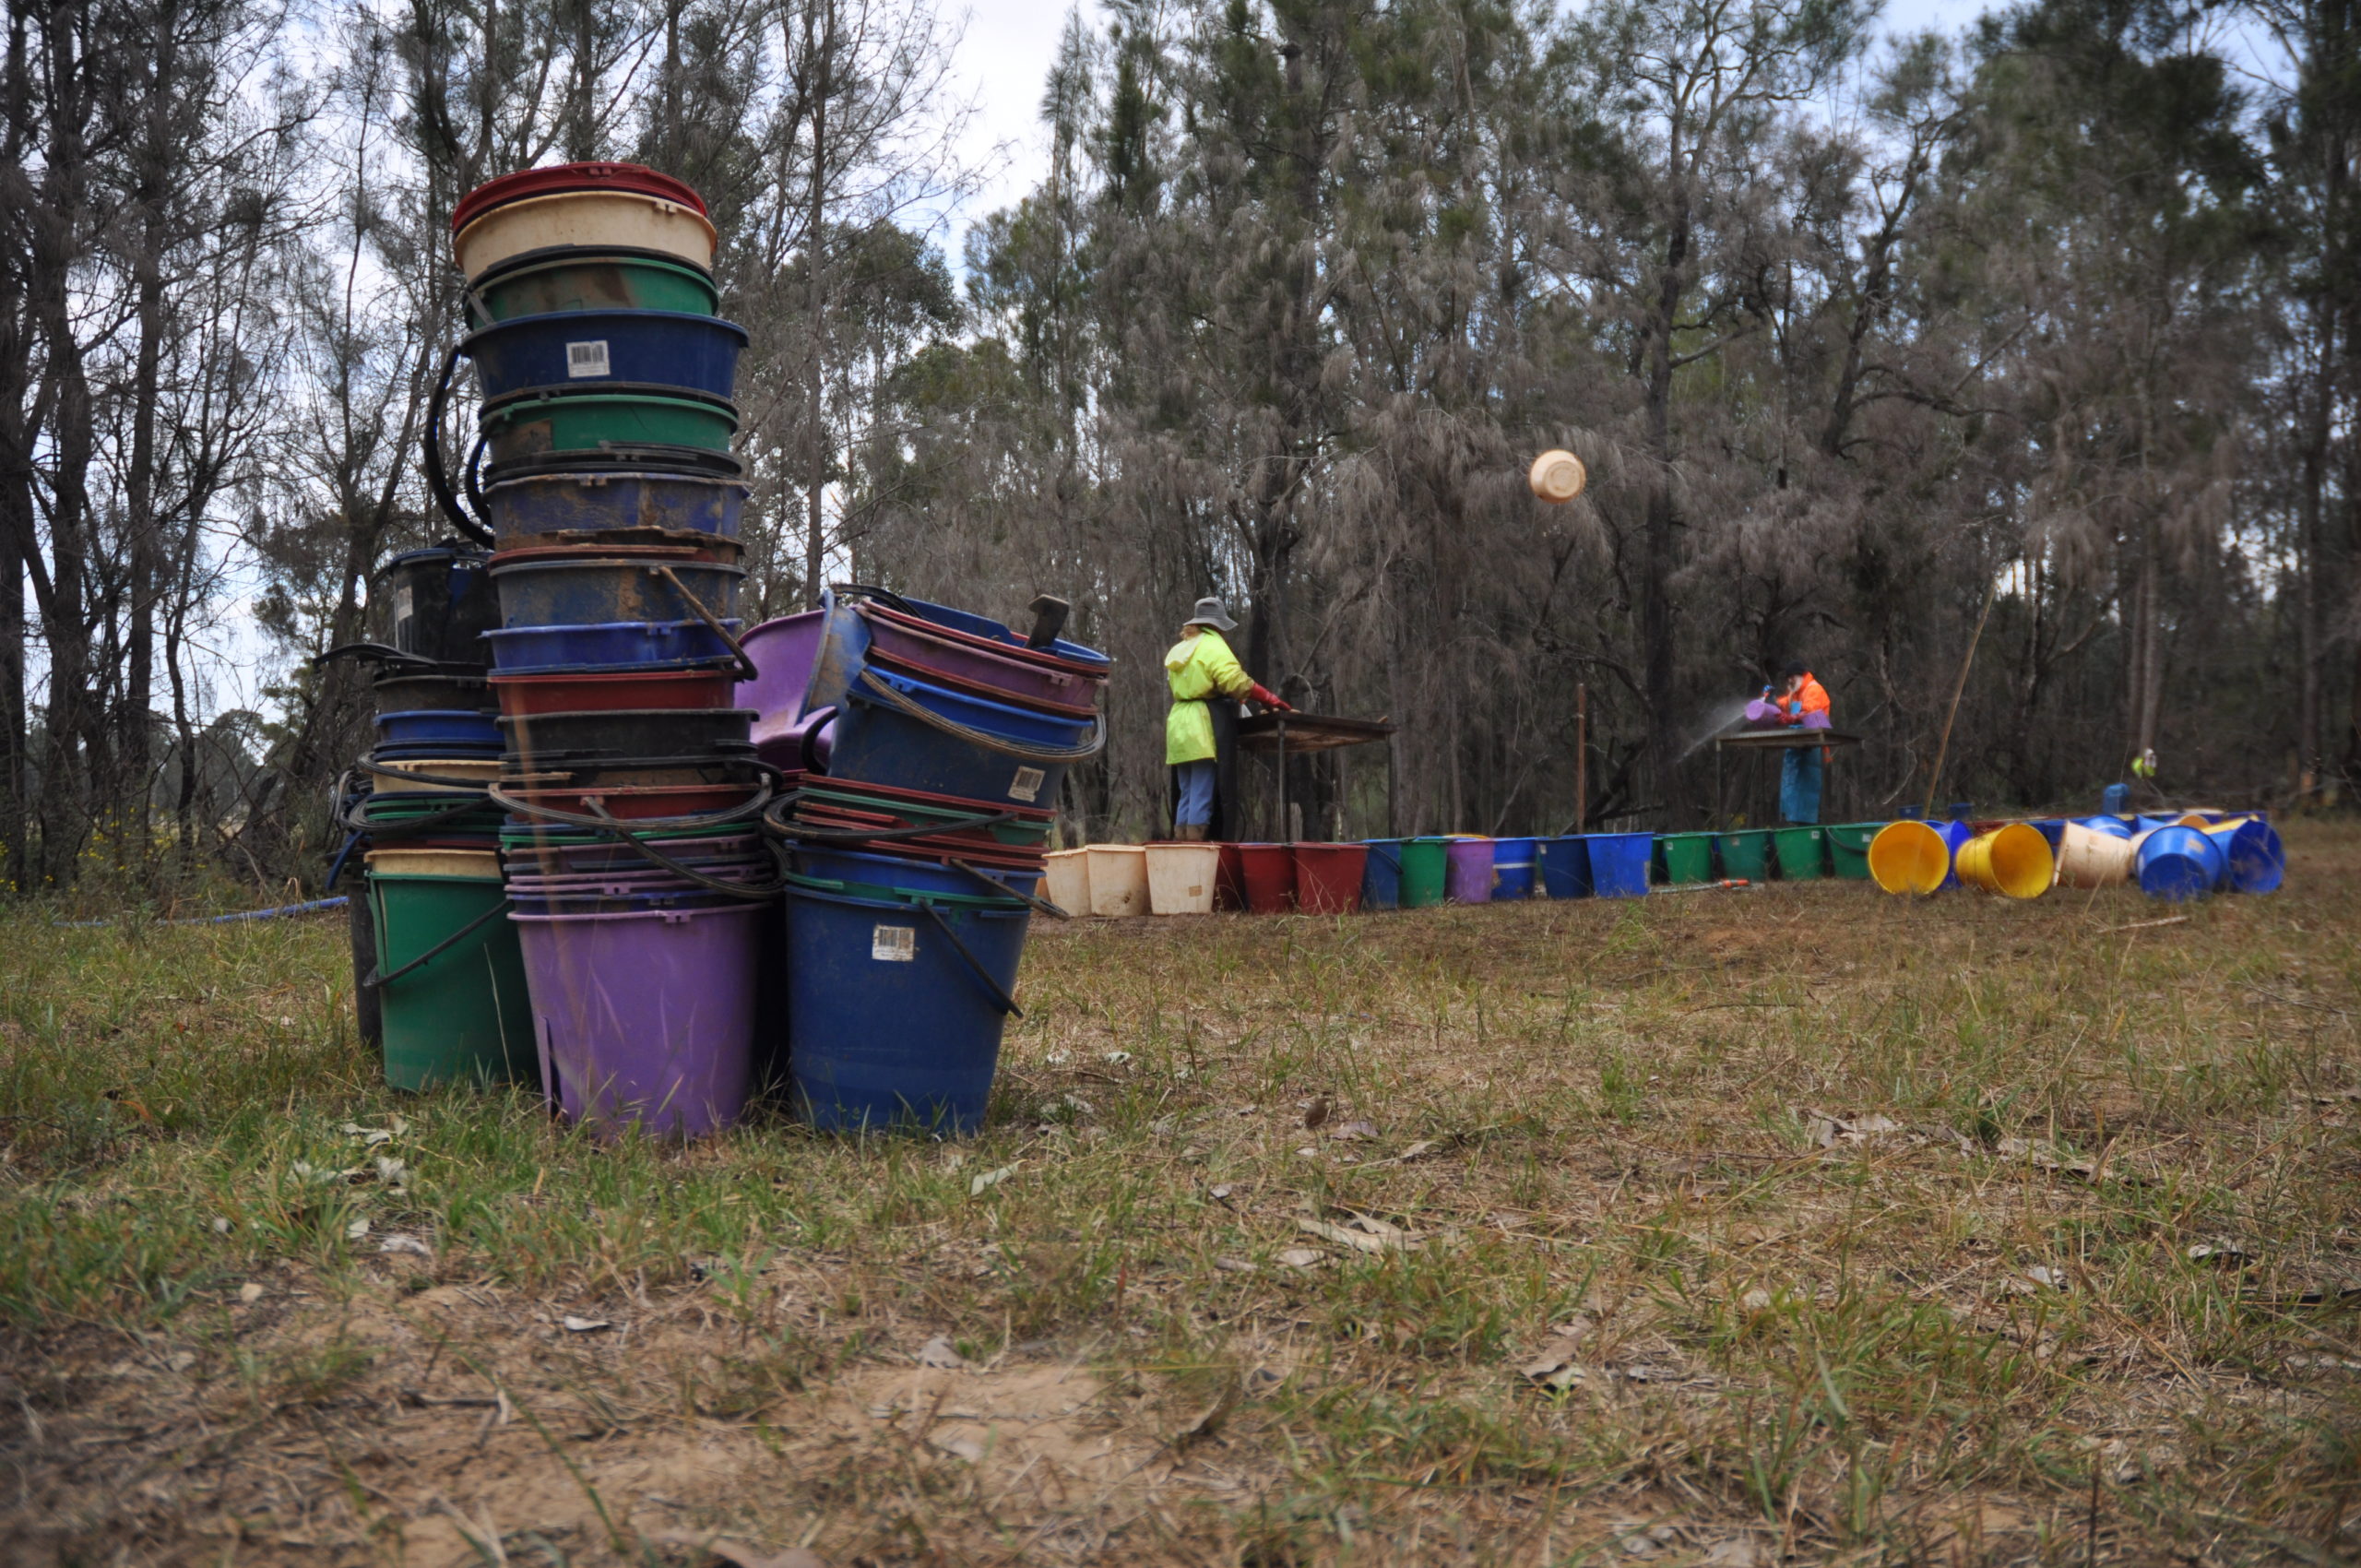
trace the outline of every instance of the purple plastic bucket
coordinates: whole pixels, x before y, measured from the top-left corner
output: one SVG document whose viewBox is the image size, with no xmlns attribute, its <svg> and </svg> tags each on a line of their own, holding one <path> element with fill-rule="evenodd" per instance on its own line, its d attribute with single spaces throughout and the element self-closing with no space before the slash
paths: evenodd
<svg viewBox="0 0 2361 1568">
<path fill-rule="evenodd" d="M 752 735 L 759 750 L 766 741 L 783 736 L 797 727 L 818 651 L 825 612 L 814 610 L 764 622 L 743 636 L 740 642 L 758 671 L 753 680 L 737 683 L 731 706 L 756 711 Z"/>
<path fill-rule="evenodd" d="M 744 1109 L 751 1077 L 764 906 L 736 901 L 714 908 L 576 915 L 513 914 L 523 952 L 545 1095 L 567 1119 L 613 1135 L 634 1121 L 651 1134 L 692 1139 L 728 1127 Z"/>
<path fill-rule="evenodd" d="M 1448 902 L 1467 904 L 1490 902 L 1495 874 L 1494 841 L 1489 838 L 1453 838 L 1447 847 L 1445 892 Z"/>
</svg>

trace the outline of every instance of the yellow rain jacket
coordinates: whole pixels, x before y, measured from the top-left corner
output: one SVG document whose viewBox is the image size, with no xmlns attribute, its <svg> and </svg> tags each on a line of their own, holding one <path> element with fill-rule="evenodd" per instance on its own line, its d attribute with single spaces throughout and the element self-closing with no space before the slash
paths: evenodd
<svg viewBox="0 0 2361 1568">
<path fill-rule="evenodd" d="M 1216 758 L 1216 751 L 1208 700 L 1217 695 L 1238 700 L 1246 696 L 1254 685 L 1219 633 L 1208 625 L 1192 637 L 1184 637 L 1169 651 L 1164 660 L 1173 704 L 1168 715 L 1167 763 L 1171 766 Z"/>
</svg>

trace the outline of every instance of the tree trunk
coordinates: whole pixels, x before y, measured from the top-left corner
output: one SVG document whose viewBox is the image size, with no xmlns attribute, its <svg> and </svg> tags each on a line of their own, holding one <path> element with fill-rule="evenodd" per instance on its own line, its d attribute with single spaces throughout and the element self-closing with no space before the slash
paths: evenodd
<svg viewBox="0 0 2361 1568">
<path fill-rule="evenodd" d="M 827 113 L 836 36 L 836 0 L 818 0 L 822 17 L 817 43 L 815 89 L 813 96 L 811 172 L 805 251 L 809 347 L 806 370 L 808 415 L 807 491 L 805 595 L 807 606 L 818 606 L 825 583 L 825 495 L 827 480 L 829 449 L 825 394 L 824 350 L 825 232 L 827 184 Z M 807 40 L 811 36 L 807 11 Z"/>
<path fill-rule="evenodd" d="M 1670 413 L 1673 370 L 1673 339 L 1682 291 L 1681 275 L 1690 243 L 1690 220 L 1684 201 L 1674 212 L 1654 312 L 1650 320 L 1646 390 L 1646 431 L 1652 469 L 1643 536 L 1640 616 L 1649 757 L 1654 787 L 1666 806 L 1667 826 L 1686 826 L 1691 815 L 1677 787 L 1679 729 L 1675 705 L 1675 633 L 1668 585 L 1673 564 L 1676 518 Z"/>
</svg>

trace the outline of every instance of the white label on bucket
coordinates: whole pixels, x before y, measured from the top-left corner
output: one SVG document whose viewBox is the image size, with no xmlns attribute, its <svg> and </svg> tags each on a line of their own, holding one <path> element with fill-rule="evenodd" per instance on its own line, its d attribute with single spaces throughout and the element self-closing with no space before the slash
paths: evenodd
<svg viewBox="0 0 2361 1568">
<path fill-rule="evenodd" d="M 1045 780 L 1044 770 L 1034 767 L 1021 767 L 1016 772 L 1008 792 L 1009 798 L 1030 802 L 1035 802 Z"/>
<path fill-rule="evenodd" d="M 881 924 L 873 927 L 872 951 L 872 959 L 880 961 L 912 962 L 915 957 L 915 927 Z"/>
<path fill-rule="evenodd" d="M 604 377 L 611 374 L 608 339 L 583 341 L 571 341 L 566 344 L 567 372 L 570 378 Z"/>
</svg>

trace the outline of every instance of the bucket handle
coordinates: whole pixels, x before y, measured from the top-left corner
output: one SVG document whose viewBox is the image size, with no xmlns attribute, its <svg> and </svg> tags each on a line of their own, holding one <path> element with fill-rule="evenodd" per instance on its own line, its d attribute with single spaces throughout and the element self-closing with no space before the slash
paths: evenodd
<svg viewBox="0 0 2361 1568">
<path fill-rule="evenodd" d="M 1007 811 L 950 818 L 941 822 L 891 829 L 825 829 L 812 827 L 781 818 L 778 814 L 782 807 L 791 808 L 801 798 L 801 790 L 782 794 L 769 803 L 765 814 L 765 826 L 778 837 L 822 845 L 895 841 L 1001 825 L 1016 819 L 1016 812 Z"/>
<path fill-rule="evenodd" d="M 1021 1020 L 1024 1016 L 1021 1008 L 958 937 L 935 906 L 930 903 L 919 905 L 926 911 L 1004 1015 Z"/>
<path fill-rule="evenodd" d="M 1027 747 L 936 714 L 881 680 L 872 669 L 863 666 L 859 682 L 864 693 L 876 701 L 963 742 L 1024 761 L 1050 765 L 1077 762 L 1097 754 L 1103 748 L 1106 737 L 1104 715 L 1094 714 L 1088 740 L 1070 747 Z"/>
<path fill-rule="evenodd" d="M 654 564 L 644 568 L 670 583 L 696 618 L 722 641 L 736 660 L 742 681 L 751 682 L 758 678 L 758 671 L 741 643 L 682 581 L 669 565 Z"/>
<path fill-rule="evenodd" d="M 873 585 L 842 583 L 831 585 L 831 592 L 836 596 L 867 598 L 903 613 L 918 617 L 918 613 L 908 601 L 891 590 Z"/>
<path fill-rule="evenodd" d="M 457 944 L 510 909 L 512 904 L 505 897 L 461 929 L 416 957 L 392 971 L 374 972 L 358 983 L 362 989 L 380 988 L 415 970 Z"/>
<path fill-rule="evenodd" d="M 975 865 L 960 859 L 950 859 L 947 864 L 971 875 L 1003 894 L 1021 900 L 1036 910 L 1060 920 L 1070 920 L 1074 917 L 1053 902 L 1022 891 L 997 878 Z"/>
<path fill-rule="evenodd" d="M 641 839 L 606 811 L 601 801 L 593 797 L 584 802 L 609 831 L 637 852 L 664 870 L 708 890 L 753 902 L 769 901 L 784 885 L 776 882 L 765 885 L 734 884 L 716 879 L 694 871 L 656 849 L 653 845 Z"/>
<path fill-rule="evenodd" d="M 421 438 L 425 472 L 433 499 L 460 533 L 488 547 L 497 542 L 493 531 L 465 511 L 453 491 L 445 469 L 441 445 L 441 422 L 462 350 L 461 343 L 455 342 L 448 351 L 430 400 Z"/>
<path fill-rule="evenodd" d="M 673 817 L 655 817 L 628 819 L 646 831 L 718 826 L 760 815 L 774 795 L 774 785 L 768 777 L 747 801 L 724 812 Z M 598 817 L 565 812 L 514 798 L 496 785 L 485 785 L 484 793 L 493 802 L 520 816 L 537 816 L 568 826 L 610 830 L 617 820 L 610 816 L 603 822 Z M 776 771 L 757 763 L 768 774 Z"/>
</svg>

